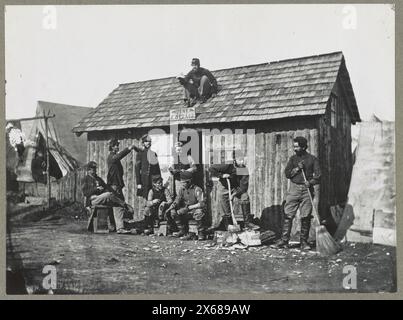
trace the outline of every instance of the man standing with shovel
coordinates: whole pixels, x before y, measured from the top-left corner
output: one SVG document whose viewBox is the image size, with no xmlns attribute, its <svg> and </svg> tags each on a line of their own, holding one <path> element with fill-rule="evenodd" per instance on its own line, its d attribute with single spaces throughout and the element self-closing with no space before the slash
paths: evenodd
<svg viewBox="0 0 403 320">
<path fill-rule="evenodd" d="M 313 196 L 313 186 L 319 183 L 321 173 L 318 159 L 306 151 L 307 147 L 307 140 L 303 137 L 299 136 L 293 139 L 293 146 L 295 154 L 289 160 L 285 169 L 285 175 L 290 181 L 290 187 L 285 199 L 284 214 L 284 222 L 282 232 L 282 238 L 270 247 L 277 248 L 286 248 L 290 239 L 290 235 L 292 227 L 292 222 L 299 208 L 301 217 L 300 248 L 303 250 L 310 250 L 311 248 L 308 242 L 309 233 L 311 224 L 312 212 L 312 199 L 309 193 Z"/>
</svg>

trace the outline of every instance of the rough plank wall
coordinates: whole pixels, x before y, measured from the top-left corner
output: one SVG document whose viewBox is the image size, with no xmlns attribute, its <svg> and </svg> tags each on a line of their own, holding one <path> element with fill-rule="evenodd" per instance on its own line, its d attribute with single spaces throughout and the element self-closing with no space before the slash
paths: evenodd
<svg viewBox="0 0 403 320">
<path fill-rule="evenodd" d="M 119 135 L 115 133 L 98 133 L 95 137 L 92 133 L 89 137 L 87 152 L 87 161 L 95 161 L 98 165 L 98 174 L 106 183 L 107 173 L 107 158 L 109 154 L 109 140 L 112 138 L 118 138 L 120 142 L 120 150 L 121 150 L 134 144 L 138 145 L 138 138 L 136 139 L 132 134 L 121 134 Z M 136 186 L 134 165 L 135 163 L 136 152 L 133 151 L 124 158 L 121 161 L 124 171 L 124 179 L 125 187 L 123 191 L 127 203 L 134 207 L 135 214 L 134 218 L 139 220 L 143 217 L 136 216 L 139 206 L 138 198 L 135 196 L 136 192 Z"/>
<path fill-rule="evenodd" d="M 314 128 L 305 129 L 300 125 L 298 130 L 270 131 L 264 127 L 248 133 L 246 128 L 242 133 L 233 131 L 220 134 L 216 132 L 210 134 L 205 132 L 202 137 L 203 145 L 203 157 L 205 161 L 203 166 L 204 174 L 204 186 L 209 199 L 209 207 L 211 211 L 211 219 L 217 216 L 216 182 L 212 181 L 208 174 L 208 165 L 214 161 L 224 161 L 231 158 L 230 149 L 235 148 L 244 156 L 250 173 L 250 180 L 249 193 L 251 200 L 251 210 L 256 217 L 260 217 L 264 210 L 273 209 L 279 211 L 288 187 L 288 181 L 285 177 L 284 170 L 289 157 L 293 155 L 293 138 L 299 135 L 306 137 L 309 143 L 309 151 L 317 156 L 319 151 L 318 144 L 318 130 Z M 106 160 L 108 153 L 108 142 L 113 134 L 99 134 L 96 139 L 90 135 L 88 145 L 88 160 L 95 160 L 99 165 L 99 175 L 106 180 L 107 168 Z M 135 194 L 136 186 L 134 167 L 136 153 L 132 152 L 121 161 L 125 171 L 125 185 L 124 194 L 128 203 L 133 206 L 136 213 L 138 209 L 138 199 Z M 118 137 L 121 142 L 121 149 L 134 143 L 138 145 L 138 138 L 142 134 L 137 133 Z M 166 171 L 165 165 L 161 164 L 161 171 Z M 134 219 L 143 219 L 139 215 Z M 116 132 L 112 137 L 117 137 Z"/>
<path fill-rule="evenodd" d="M 331 122 L 330 103 L 326 115 L 318 119 L 319 137 L 320 142 L 319 147 L 320 160 L 322 173 L 321 184 L 320 190 L 321 194 L 319 209 L 320 214 L 324 219 L 329 213 L 329 207 L 337 204 L 346 199 L 350 183 L 352 170 L 351 129 L 351 118 L 346 103 L 346 98 L 341 84 L 338 80 L 333 89 L 333 93 L 337 96 L 337 104 L 336 127 L 331 126 Z"/>
<path fill-rule="evenodd" d="M 293 138 L 297 136 L 304 136 L 308 141 L 310 147 L 308 151 L 317 156 L 319 151 L 318 146 L 318 129 L 302 129 L 300 130 L 295 130 L 275 132 L 257 132 L 248 134 L 245 129 L 244 134 L 233 134 L 231 140 L 235 141 L 234 148 L 241 151 L 239 152 L 245 156 L 245 161 L 250 173 L 249 195 L 251 200 L 251 211 L 256 217 L 260 217 L 263 211 L 273 207 L 279 207 L 284 199 L 289 183 L 284 174 L 284 170 L 289 157 L 293 155 Z M 213 160 L 222 159 L 226 145 L 223 142 L 230 140 L 229 138 L 221 139 L 225 134 L 219 134 L 215 133 L 212 135 L 205 134 L 203 141 L 207 156 L 211 164 Z M 213 219 L 217 215 L 216 194 L 216 182 L 212 184 L 207 181 L 205 185 L 211 185 L 210 197 Z M 208 166 L 206 163 L 205 168 L 207 180 L 209 180 L 208 173 Z"/>
<path fill-rule="evenodd" d="M 109 154 L 109 140 L 113 138 L 119 139 L 120 143 L 120 150 L 121 150 L 134 144 L 138 146 L 139 144 L 139 138 L 146 132 L 139 131 L 133 132 L 106 132 L 94 134 L 90 134 L 89 137 L 87 152 L 87 159 L 88 161 L 92 160 L 98 163 L 98 174 L 106 183 L 107 173 L 107 158 Z M 136 195 L 137 185 L 135 174 L 135 166 L 136 152 L 133 151 L 121 160 L 124 171 L 124 179 L 125 187 L 123 190 L 126 202 L 133 206 L 135 214 L 133 219 L 140 220 L 144 218 L 137 214 L 139 207 L 139 200 Z M 167 164 L 163 161 L 166 150 L 158 150 L 152 146 L 151 149 L 156 151 L 159 157 L 160 165 L 164 182 L 166 182 L 168 174 Z M 157 140 L 162 139 L 170 139 L 168 134 L 163 136 L 152 135 L 153 143 L 157 144 Z"/>
</svg>

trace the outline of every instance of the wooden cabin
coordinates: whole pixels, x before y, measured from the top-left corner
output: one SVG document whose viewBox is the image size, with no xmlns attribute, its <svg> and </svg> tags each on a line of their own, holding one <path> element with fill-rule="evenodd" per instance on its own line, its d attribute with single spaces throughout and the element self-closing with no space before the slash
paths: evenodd
<svg viewBox="0 0 403 320">
<path fill-rule="evenodd" d="M 351 125 L 361 120 L 342 51 L 326 54 L 212 71 L 220 85 L 218 94 L 203 104 L 198 104 L 188 110 L 184 105 L 182 88 L 174 77 L 122 84 L 112 91 L 98 107 L 75 126 L 73 130 L 76 134 L 88 133 L 87 160 L 95 160 L 99 165 L 99 174 L 105 179 L 107 173 L 106 160 L 108 153 L 108 141 L 112 138 L 120 138 L 122 147 L 137 143 L 142 135 L 150 131 L 153 138 L 152 148 L 158 154 L 164 178 L 168 177 L 166 162 L 173 150 L 172 145 L 179 135 L 189 133 L 194 141 L 199 140 L 198 150 L 191 150 L 192 155 L 200 160 L 199 181 L 207 191 L 213 221 L 216 213 L 215 182 L 209 177 L 208 168 L 212 162 L 230 160 L 234 149 L 243 154 L 250 172 L 250 185 L 249 192 L 253 212 L 257 218 L 270 211 L 279 212 L 288 186 L 284 171 L 288 159 L 293 153 L 293 138 L 300 135 L 306 137 L 309 143 L 308 151 L 320 158 L 322 173 L 320 189 L 320 213 L 325 215 L 329 207 L 346 198 L 352 169 Z M 123 159 L 126 180 L 125 197 L 131 205 L 137 208 L 136 185 L 134 170 L 135 152 Z"/>
</svg>

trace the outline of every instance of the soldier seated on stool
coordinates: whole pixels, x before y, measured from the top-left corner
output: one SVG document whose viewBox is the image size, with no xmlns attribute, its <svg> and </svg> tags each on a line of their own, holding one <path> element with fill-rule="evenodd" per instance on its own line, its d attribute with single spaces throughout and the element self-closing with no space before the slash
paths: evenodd
<svg viewBox="0 0 403 320">
<path fill-rule="evenodd" d="M 232 163 L 211 165 L 209 169 L 212 176 L 219 178 L 219 183 L 217 187 L 217 196 L 220 205 L 219 207 L 222 212 L 222 224 L 227 231 L 228 225 L 233 223 L 231 215 L 230 202 L 237 198 L 239 202 L 244 220 L 244 225 L 246 229 L 251 229 L 255 230 L 260 228 L 253 223 L 253 215 L 251 214 L 250 199 L 248 194 L 249 178 L 249 172 L 244 162 L 244 159 L 234 153 Z M 228 180 L 230 181 L 231 193 L 232 198 L 229 197 Z M 213 227 L 208 229 L 211 231 L 215 229 Z"/>
<path fill-rule="evenodd" d="M 193 184 L 192 179 L 192 172 L 184 171 L 180 173 L 182 185 L 174 201 L 174 205 L 177 212 L 173 212 L 175 220 L 179 230 L 175 235 L 182 240 L 191 240 L 195 235 L 189 232 L 189 220 L 193 219 L 197 222 L 198 236 L 198 240 L 206 240 L 204 220 L 206 212 L 206 205 L 203 192 L 201 188 Z"/>
<path fill-rule="evenodd" d="M 152 175 L 152 188 L 149 190 L 145 210 L 145 217 L 146 229 L 144 230 L 144 234 L 148 235 L 153 233 L 154 227 L 159 227 L 159 221 L 166 217 L 171 226 L 172 224 L 171 211 L 174 210 L 172 207 L 173 200 L 168 188 L 164 187 L 162 177 L 159 175 Z"/>
<path fill-rule="evenodd" d="M 84 177 L 83 184 L 83 193 L 86 198 L 86 206 L 102 205 L 109 206 L 113 208 L 113 213 L 116 225 L 117 233 L 121 234 L 130 233 L 132 231 L 124 229 L 124 224 L 123 219 L 125 211 L 127 211 L 133 215 L 133 208 L 130 206 L 110 189 L 103 180 L 97 174 L 97 165 L 95 161 L 90 161 L 87 165 L 88 174 Z"/>
</svg>

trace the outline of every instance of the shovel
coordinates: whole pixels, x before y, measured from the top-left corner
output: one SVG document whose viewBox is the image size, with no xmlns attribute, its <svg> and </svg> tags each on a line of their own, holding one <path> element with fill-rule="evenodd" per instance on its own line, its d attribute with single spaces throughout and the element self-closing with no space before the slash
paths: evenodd
<svg viewBox="0 0 403 320">
<path fill-rule="evenodd" d="M 233 222 L 233 225 L 229 225 L 228 227 L 228 231 L 233 233 L 242 231 L 241 230 L 240 227 L 236 220 L 233 209 L 232 200 L 231 188 L 230 183 L 230 181 L 227 177 L 226 181 L 227 180 L 229 195 L 229 199 L 231 214 Z"/>
</svg>

